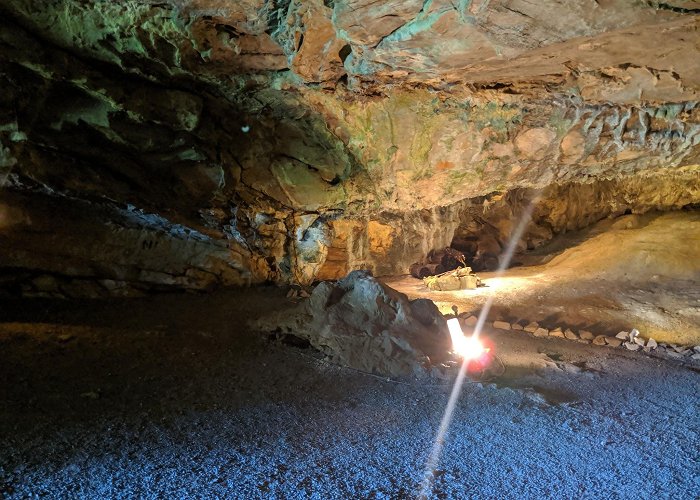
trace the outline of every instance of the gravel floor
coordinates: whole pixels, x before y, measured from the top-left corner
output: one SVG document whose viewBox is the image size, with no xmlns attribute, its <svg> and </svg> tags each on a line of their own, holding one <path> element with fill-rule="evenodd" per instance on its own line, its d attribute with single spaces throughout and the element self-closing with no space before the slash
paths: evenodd
<svg viewBox="0 0 700 500">
<path fill-rule="evenodd" d="M 271 342 L 242 328 L 245 318 L 284 304 L 283 290 L 256 289 L 208 296 L 171 296 L 101 303 L 29 301 L 0 303 L 0 497 L 285 498 L 403 498 L 415 496 L 424 473 L 423 469 L 449 395 L 450 384 L 418 385 L 390 382 L 318 361 L 311 351 Z M 490 383 L 469 383 L 464 386 L 434 479 L 435 498 L 495 497 L 500 498 L 698 498 L 700 487 L 699 373 L 691 367 L 643 355 L 556 339 L 535 339 L 509 332 L 488 333 L 507 369 L 503 377 Z"/>
</svg>

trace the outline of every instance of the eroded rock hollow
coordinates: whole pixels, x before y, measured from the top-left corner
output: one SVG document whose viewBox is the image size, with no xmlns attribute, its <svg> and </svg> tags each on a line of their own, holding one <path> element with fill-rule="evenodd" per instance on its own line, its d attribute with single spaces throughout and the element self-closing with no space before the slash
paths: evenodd
<svg viewBox="0 0 700 500">
<path fill-rule="evenodd" d="M 579 229 L 611 215 L 692 207 L 700 201 L 700 111 L 699 4 L 694 1 L 645 2 L 611 1 L 490 1 L 249 0 L 242 2 L 194 0 L 100 2 L 86 1 L 6 0 L 0 7 L 0 182 L 0 240 L 4 291 L 29 295 L 127 295 L 154 288 L 206 289 L 268 281 L 303 284 L 342 277 L 353 269 L 369 269 L 376 275 L 404 274 L 432 250 L 452 245 L 464 251 L 478 268 L 494 267 L 517 218 L 533 197 L 540 200 L 519 250 L 534 249 L 561 232 Z"/>
</svg>

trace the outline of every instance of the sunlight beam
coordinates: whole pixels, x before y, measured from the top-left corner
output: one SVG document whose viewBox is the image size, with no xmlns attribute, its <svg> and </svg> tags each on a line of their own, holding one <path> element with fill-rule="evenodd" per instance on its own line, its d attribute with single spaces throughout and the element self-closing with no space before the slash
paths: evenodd
<svg viewBox="0 0 700 500">
<path fill-rule="evenodd" d="M 452 420 L 466 374 L 467 368 L 472 358 L 464 357 L 455 381 L 432 448 L 426 464 L 425 470 L 418 497 L 425 500 L 431 495 L 434 479 L 434 472 L 439 462 L 446 435 Z M 494 278 L 501 278 L 511 261 L 518 243 L 531 220 L 533 211 L 540 198 L 540 192 L 538 191 L 522 215 L 517 227 L 511 236 Z M 494 295 L 492 291 L 488 296 L 486 301 L 480 312 L 471 338 L 478 341 L 494 300 Z"/>
</svg>

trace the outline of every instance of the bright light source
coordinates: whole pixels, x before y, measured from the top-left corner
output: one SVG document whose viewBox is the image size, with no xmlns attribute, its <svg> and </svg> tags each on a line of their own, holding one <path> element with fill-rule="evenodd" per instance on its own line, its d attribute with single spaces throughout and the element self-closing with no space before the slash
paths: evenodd
<svg viewBox="0 0 700 500">
<path fill-rule="evenodd" d="M 464 343 L 461 354 L 464 358 L 469 359 L 476 359 L 478 358 L 487 351 L 482 345 L 480 341 L 474 335 L 469 337 L 464 337 L 465 342 Z"/>
<path fill-rule="evenodd" d="M 451 338 L 454 352 L 466 359 L 476 359 L 486 352 L 486 350 L 475 336 L 465 337 L 460 325 L 458 318 L 452 318 L 447 321 L 448 328 Z"/>
<path fill-rule="evenodd" d="M 426 469 L 418 498 L 427 498 L 432 496 L 432 489 L 445 437 L 453 417 L 454 411 L 461 392 L 461 388 L 466 374 L 466 370 L 459 370 L 451 394 L 426 465 Z M 511 237 L 500 262 L 496 277 L 502 277 L 511 260 L 517 245 L 530 221 L 535 206 L 539 200 L 540 192 L 538 191 L 522 215 L 521 219 Z M 475 328 L 476 337 L 472 337 L 478 344 L 478 335 L 483 326 L 483 322 L 488 315 L 494 300 L 494 295 L 492 291 L 487 297 L 486 301 L 480 313 L 480 319 Z M 463 340 L 458 340 L 454 350 L 467 352 L 468 349 L 457 318 L 448 321 L 448 326 L 453 339 L 453 344 L 456 337 L 453 332 L 462 333 Z M 451 321 L 454 326 L 449 326 Z M 471 359 L 465 357 L 465 361 Z"/>
<path fill-rule="evenodd" d="M 466 343 L 466 339 L 460 326 L 458 318 L 452 318 L 447 321 L 448 328 L 451 338 L 454 351 L 461 354 L 465 343 Z"/>
</svg>

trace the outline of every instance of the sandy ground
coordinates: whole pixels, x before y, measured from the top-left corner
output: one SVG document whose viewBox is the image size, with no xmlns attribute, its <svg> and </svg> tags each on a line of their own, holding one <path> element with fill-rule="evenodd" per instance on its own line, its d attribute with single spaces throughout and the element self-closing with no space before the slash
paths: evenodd
<svg viewBox="0 0 700 500">
<path fill-rule="evenodd" d="M 105 302 L 28 300 L 0 302 L 0 497 L 103 498 L 409 498 L 415 495 L 449 394 L 450 381 L 421 385 L 379 378 L 323 363 L 312 351 L 272 342 L 244 328 L 245 319 L 288 305 L 282 288 L 258 288 L 205 296 L 173 295 Z M 698 409 L 700 401 L 698 372 L 690 366 L 641 354 L 556 339 L 536 339 L 509 332 L 485 332 L 506 368 L 500 379 L 465 384 L 434 477 L 434 498 L 496 497 L 501 498 L 694 498 L 700 490 Z"/>
<path fill-rule="evenodd" d="M 407 276 L 385 280 L 388 284 L 412 297 L 427 297 L 434 301 L 444 313 L 451 313 L 451 305 L 457 305 L 460 311 L 478 313 L 489 296 L 494 296 L 494 304 L 490 318 L 527 323 L 533 320 L 550 329 L 558 326 L 589 330 L 597 334 L 613 335 L 622 330 L 638 329 L 645 338 L 687 345 L 700 345 L 700 214 L 696 212 L 676 212 L 663 214 L 631 215 L 612 220 L 606 220 L 587 230 L 564 235 L 537 252 L 521 259 L 526 266 L 508 269 L 500 278 L 496 273 L 479 273 L 486 286 L 474 291 L 434 292 L 427 289 L 420 280 Z"/>
</svg>

